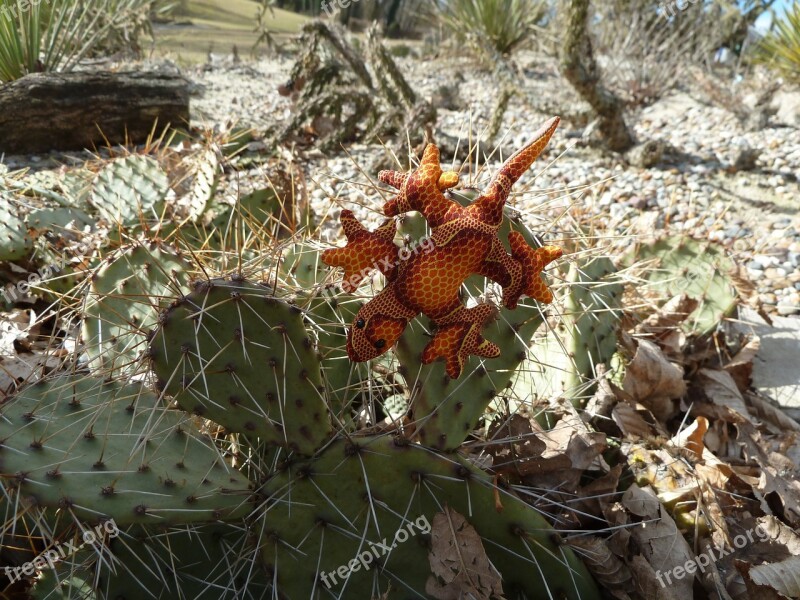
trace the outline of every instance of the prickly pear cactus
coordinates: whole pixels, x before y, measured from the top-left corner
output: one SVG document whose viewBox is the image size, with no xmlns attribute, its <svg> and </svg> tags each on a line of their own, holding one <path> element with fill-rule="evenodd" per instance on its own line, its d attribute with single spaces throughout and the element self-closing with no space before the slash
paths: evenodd
<svg viewBox="0 0 800 600">
<path fill-rule="evenodd" d="M 588 600 L 598 597 L 586 568 L 561 541 L 535 509 L 507 490 L 495 487 L 490 477 L 456 456 L 441 456 L 431 450 L 384 436 L 336 441 L 312 460 L 293 463 L 265 484 L 263 491 L 269 498 L 263 516 L 262 555 L 267 569 L 281 594 L 287 598 L 424 598 L 431 573 L 429 536 L 435 515 L 447 507 L 463 515 L 480 536 L 491 562 L 502 574 L 503 597 L 560 598 Z"/>
<path fill-rule="evenodd" d="M 140 384 L 124 384 L 76 374 L 39 382 L 24 389 L 0 407 L 0 470 L 5 491 L 16 495 L 18 512 L 26 506 L 46 507 L 87 522 L 95 522 L 102 517 L 113 519 L 119 526 L 127 524 L 204 522 L 227 518 L 240 518 L 250 512 L 250 482 L 236 470 L 223 463 L 218 451 L 184 414 L 167 408 L 158 397 Z"/>
<path fill-rule="evenodd" d="M 319 359 L 303 323 L 302 310 L 272 296 L 269 286 L 234 278 L 198 282 L 191 293 L 175 301 L 160 317 L 160 324 L 150 343 L 149 354 L 159 386 L 186 410 L 210 419 L 231 431 L 258 437 L 269 443 L 310 455 L 325 442 L 331 431 L 322 383 Z"/>
<path fill-rule="evenodd" d="M 8 194 L 0 190 L 0 261 L 14 261 L 23 259 L 33 250 L 33 244 L 23 221 L 18 214 L 18 210 Z"/>
<path fill-rule="evenodd" d="M 135 227 L 143 221 L 159 218 L 163 212 L 164 202 L 169 191 L 169 187 L 167 175 L 153 158 L 141 155 L 132 155 L 116 159 L 106 165 L 96 176 L 93 183 L 90 201 L 102 217 L 112 225 L 120 224 L 126 227 Z"/>
<path fill-rule="evenodd" d="M 629 257 L 629 262 L 655 260 L 655 265 L 644 272 L 652 288 L 669 298 L 683 293 L 701 302 L 699 306 L 683 323 L 682 327 L 689 333 L 705 334 L 714 330 L 722 318 L 735 310 L 737 295 L 728 275 L 736 267 L 721 245 L 706 241 L 700 241 L 684 236 L 675 236 L 661 239 L 654 243 L 636 248 Z"/>
<path fill-rule="evenodd" d="M 83 341 L 92 366 L 106 373 L 135 370 L 137 357 L 146 347 L 146 336 L 150 329 L 156 326 L 160 310 L 174 297 L 180 294 L 188 284 L 190 264 L 177 250 L 161 242 L 144 240 L 114 251 L 91 276 L 91 287 L 85 301 L 83 328 Z"/>
</svg>

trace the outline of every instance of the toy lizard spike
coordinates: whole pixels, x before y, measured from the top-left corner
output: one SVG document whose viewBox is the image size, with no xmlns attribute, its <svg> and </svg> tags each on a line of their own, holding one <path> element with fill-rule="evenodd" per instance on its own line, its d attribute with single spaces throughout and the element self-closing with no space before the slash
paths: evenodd
<svg viewBox="0 0 800 600">
<path fill-rule="evenodd" d="M 342 287 L 344 291 L 351 292 L 357 289 L 362 280 L 374 269 L 378 269 L 391 281 L 394 277 L 397 263 L 398 247 L 393 243 L 397 226 L 394 220 L 390 219 L 381 224 L 373 233 L 369 231 L 357 221 L 352 211 L 342 210 L 340 219 L 347 241 L 345 247 L 325 250 L 322 255 L 322 261 L 329 266 L 343 267 L 345 271 Z"/>
<path fill-rule="evenodd" d="M 472 273 L 484 275 L 503 286 L 503 305 L 513 309 L 523 293 L 545 303 L 552 301 L 552 295 L 541 275 L 546 265 L 561 256 L 561 250 L 553 245 L 536 249 L 529 247 L 520 233 L 512 232 L 509 236 L 512 253 L 508 253 L 496 233 L 503 218 L 503 206 L 513 185 L 541 152 L 559 123 L 558 117 L 547 122 L 530 143 L 506 161 L 491 181 L 485 194 L 466 208 L 445 197 L 444 191 L 458 183 L 457 173 L 441 171 L 439 150 L 432 143 L 426 147 L 419 167 L 410 173 L 382 171 L 378 178 L 400 192 L 384 205 L 384 214 L 389 217 L 412 210 L 421 211 L 432 230 L 430 239 L 404 257 L 392 240 L 396 229 L 394 221 L 387 221 L 374 232 L 369 232 L 355 220 L 351 211 L 342 211 L 342 224 L 348 241 L 345 247 L 326 251 L 321 258 L 326 264 L 344 267 L 347 280 L 342 287 L 351 292 L 374 265 L 387 275 L 387 286 L 359 310 L 348 333 L 347 352 L 353 361 L 369 360 L 384 353 L 397 341 L 410 320 L 422 312 L 433 320 L 436 330 L 433 338 L 423 351 L 422 362 L 427 363 L 443 357 L 448 375 L 453 378 L 459 377 L 470 354 L 490 359 L 499 355 L 501 349 L 481 336 L 481 330 L 494 309 L 488 304 L 466 309 L 458 298 L 461 285 Z"/>
<path fill-rule="evenodd" d="M 484 222 L 498 227 L 502 223 L 504 206 L 512 187 L 529 168 L 544 149 L 561 121 L 558 117 L 553 117 L 542 126 L 525 146 L 506 160 L 490 182 L 485 192 L 469 206 L 468 212 L 476 218 Z"/>
<path fill-rule="evenodd" d="M 551 262 L 561 257 L 563 253 L 562 249 L 555 246 L 545 246 L 535 249 L 529 246 L 520 232 L 511 231 L 508 238 L 513 258 L 522 264 L 523 275 L 519 290 L 514 290 L 509 298 L 505 299 L 508 308 L 514 308 L 520 295 L 523 294 L 543 303 L 550 303 L 553 299 L 553 294 L 541 276 L 542 271 Z"/>
<path fill-rule="evenodd" d="M 444 197 L 443 191 L 458 184 L 458 174 L 454 172 L 443 172 L 440 163 L 440 152 L 434 144 L 427 144 L 419 167 L 410 174 L 393 171 L 381 171 L 378 176 L 379 180 L 400 190 L 399 194 L 384 204 L 383 213 L 389 217 L 414 210 L 421 212 L 431 227 L 437 226 L 451 209 L 460 205 Z"/>
</svg>

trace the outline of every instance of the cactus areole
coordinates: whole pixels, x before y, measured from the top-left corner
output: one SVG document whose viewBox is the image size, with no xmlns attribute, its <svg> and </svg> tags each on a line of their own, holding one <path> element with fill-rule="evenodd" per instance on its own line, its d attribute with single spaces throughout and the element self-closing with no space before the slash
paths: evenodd
<svg viewBox="0 0 800 600">
<path fill-rule="evenodd" d="M 523 294 L 545 303 L 551 302 L 553 297 L 541 274 L 545 266 L 562 255 L 562 250 L 556 246 L 530 247 L 519 232 L 511 232 L 508 237 L 511 253 L 507 252 L 497 233 L 503 219 L 503 208 L 513 185 L 540 155 L 559 124 L 559 117 L 554 117 L 547 122 L 524 147 L 509 158 L 492 178 L 485 192 L 466 208 L 445 196 L 445 191 L 458 185 L 458 173 L 441 169 L 439 149 L 433 144 L 427 144 L 419 167 L 410 172 L 381 171 L 378 178 L 400 192 L 383 206 L 383 214 L 389 218 L 373 232 L 368 231 L 349 210 L 342 210 L 341 221 L 347 240 L 345 247 L 326 250 L 321 258 L 327 265 L 345 268 L 343 290 L 354 291 L 370 270 L 377 268 L 387 279 L 386 287 L 359 310 L 348 333 L 347 351 L 351 360 L 361 362 L 380 356 L 393 346 L 411 320 L 421 313 L 429 317 L 435 325 L 435 335 L 423 351 L 422 362 L 427 364 L 443 356 L 449 378 L 459 378 L 466 360 L 471 354 L 491 359 L 500 355 L 500 347 L 480 336 L 483 326 L 494 313 L 494 307 L 488 303 L 466 309 L 459 297 L 460 287 L 471 274 L 482 275 L 503 286 L 503 306 L 514 309 Z M 397 226 L 393 217 L 411 211 L 420 211 L 431 229 L 431 238 L 413 249 L 399 248 L 393 241 Z"/>
</svg>

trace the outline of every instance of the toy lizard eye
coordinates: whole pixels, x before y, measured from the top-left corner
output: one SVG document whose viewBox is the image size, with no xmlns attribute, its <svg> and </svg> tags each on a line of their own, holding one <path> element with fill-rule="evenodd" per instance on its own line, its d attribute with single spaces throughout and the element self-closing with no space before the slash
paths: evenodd
<svg viewBox="0 0 800 600">
<path fill-rule="evenodd" d="M 379 339 L 374 343 L 374 347 L 377 349 L 383 348 L 386 344 L 386 340 L 384 339 Z"/>
<path fill-rule="evenodd" d="M 356 327 L 360 329 L 364 328 L 365 324 L 365 323 L 364 319 L 359 318 L 356 322 Z"/>
</svg>

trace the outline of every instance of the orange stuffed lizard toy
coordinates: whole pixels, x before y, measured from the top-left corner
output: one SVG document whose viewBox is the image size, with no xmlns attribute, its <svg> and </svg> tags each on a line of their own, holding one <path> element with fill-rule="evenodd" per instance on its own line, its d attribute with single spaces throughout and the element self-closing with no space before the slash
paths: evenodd
<svg viewBox="0 0 800 600">
<path fill-rule="evenodd" d="M 522 294 L 549 304 L 554 297 L 541 276 L 545 266 L 562 255 L 562 250 L 554 246 L 531 248 L 520 233 L 511 231 L 508 238 L 512 254 L 507 253 L 497 233 L 503 219 L 503 208 L 513 185 L 540 155 L 559 124 L 559 117 L 549 120 L 522 149 L 506 160 L 490 182 L 487 190 L 467 207 L 445 197 L 444 191 L 458 184 L 458 173 L 441 171 L 439 149 L 431 143 L 426 146 L 420 166 L 411 172 L 381 171 L 378 179 L 400 191 L 384 205 L 383 212 L 388 219 L 371 233 L 358 222 L 350 210 L 342 210 L 340 219 L 348 242 L 344 247 L 326 250 L 321 257 L 327 265 L 345 268 L 342 286 L 345 291 L 354 291 L 369 272 L 376 267 L 386 278 L 386 287 L 359 310 L 347 336 L 347 351 L 351 361 L 366 361 L 381 355 L 394 345 L 411 319 L 422 313 L 434 321 L 435 334 L 420 358 L 426 364 L 444 356 L 448 377 L 458 378 L 469 355 L 493 358 L 500 354 L 499 347 L 481 336 L 481 330 L 494 311 L 492 304 L 482 304 L 468 309 L 460 302 L 459 291 L 462 284 L 471 274 L 480 274 L 500 284 L 503 289 L 503 305 L 513 310 Z M 397 226 L 393 216 L 410 211 L 420 211 L 431 228 L 429 252 L 404 253 L 394 242 Z"/>
</svg>

